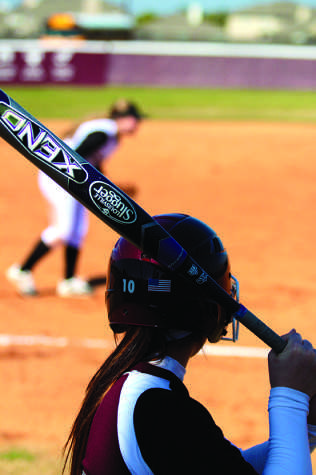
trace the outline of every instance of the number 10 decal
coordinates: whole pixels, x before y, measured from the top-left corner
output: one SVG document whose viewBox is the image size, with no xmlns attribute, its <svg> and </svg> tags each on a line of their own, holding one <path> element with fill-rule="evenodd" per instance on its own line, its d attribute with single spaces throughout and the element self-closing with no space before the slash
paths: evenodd
<svg viewBox="0 0 316 475">
<path fill-rule="evenodd" d="M 128 280 L 124 278 L 123 279 L 123 291 L 124 293 L 129 292 L 127 293 L 133 294 L 135 290 L 135 284 L 134 280 Z"/>
</svg>

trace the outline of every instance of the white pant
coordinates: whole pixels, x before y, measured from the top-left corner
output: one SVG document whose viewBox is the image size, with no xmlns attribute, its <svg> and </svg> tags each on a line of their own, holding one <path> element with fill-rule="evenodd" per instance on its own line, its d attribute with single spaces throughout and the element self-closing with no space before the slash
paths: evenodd
<svg viewBox="0 0 316 475">
<path fill-rule="evenodd" d="M 44 173 L 40 171 L 38 179 L 40 190 L 50 206 L 50 225 L 42 232 L 41 239 L 48 246 L 53 246 L 61 242 L 67 243 L 76 247 L 80 246 L 88 230 L 88 214 L 86 208 Z"/>
</svg>

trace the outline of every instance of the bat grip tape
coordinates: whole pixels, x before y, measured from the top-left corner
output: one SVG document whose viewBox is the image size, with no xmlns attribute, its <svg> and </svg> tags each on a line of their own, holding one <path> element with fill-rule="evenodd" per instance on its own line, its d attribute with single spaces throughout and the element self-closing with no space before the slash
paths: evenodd
<svg viewBox="0 0 316 475">
<path fill-rule="evenodd" d="M 247 308 L 240 304 L 239 310 L 234 313 L 234 317 L 238 320 L 245 326 L 253 333 L 257 336 L 277 353 L 281 353 L 286 345 L 286 341 L 284 340 L 276 333 L 263 322 L 247 309 Z"/>
</svg>

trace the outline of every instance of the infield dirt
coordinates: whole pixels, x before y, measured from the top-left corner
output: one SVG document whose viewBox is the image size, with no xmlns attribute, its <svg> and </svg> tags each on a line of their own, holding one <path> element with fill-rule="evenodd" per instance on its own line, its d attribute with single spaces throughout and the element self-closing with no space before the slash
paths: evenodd
<svg viewBox="0 0 316 475">
<path fill-rule="evenodd" d="M 108 165 L 107 174 L 117 185 L 132 186 L 136 189 L 135 199 L 151 214 L 170 212 L 184 212 L 206 221 L 221 237 L 229 253 L 233 272 L 239 280 L 242 302 L 281 335 L 294 327 L 316 345 L 316 321 L 313 314 L 316 306 L 315 283 L 316 279 L 315 214 L 316 195 L 315 126 L 310 124 L 181 122 L 148 121 L 143 124 L 136 136 L 125 140 Z M 0 298 L 1 317 L 0 334 L 69 337 L 66 347 L 12 344 L 0 346 L 1 389 L 0 394 L 0 446 L 17 445 L 42 447 L 59 451 L 64 443 L 88 382 L 112 347 L 112 336 L 107 326 L 104 302 L 104 284 L 98 285 L 90 298 L 64 299 L 55 297 L 55 287 L 62 274 L 62 251 L 58 249 L 47 257 L 34 273 L 40 296 L 32 298 L 20 298 L 5 278 L 5 271 L 12 263 L 21 261 L 47 223 L 45 204 L 37 186 L 37 169 L 1 139 L 0 144 L 2 167 L 0 213 L 1 217 Z M 192 395 L 206 405 L 228 438 L 243 448 L 264 441 L 268 435 L 267 405 L 269 386 L 266 358 L 208 356 L 198 355 L 189 365 L 185 381 Z M 91 214 L 89 231 L 80 261 L 80 275 L 98 281 L 105 277 L 110 250 L 118 236 Z M 264 344 L 242 327 L 238 345 L 265 348 Z M 105 339 L 106 349 L 81 347 L 82 339 Z M 69 122 L 42 121 L 59 135 Z"/>
</svg>

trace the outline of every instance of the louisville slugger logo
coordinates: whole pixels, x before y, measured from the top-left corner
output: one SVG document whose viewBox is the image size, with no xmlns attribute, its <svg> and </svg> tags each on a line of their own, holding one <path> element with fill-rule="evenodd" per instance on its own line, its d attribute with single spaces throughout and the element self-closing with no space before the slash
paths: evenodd
<svg viewBox="0 0 316 475">
<path fill-rule="evenodd" d="M 136 221 L 137 216 L 134 208 L 127 198 L 116 189 L 109 184 L 99 181 L 91 183 L 89 190 L 90 196 L 95 205 L 101 210 L 101 212 L 111 219 L 119 223 L 130 224 Z"/>
<path fill-rule="evenodd" d="M 6 128 L 27 151 L 42 162 L 45 162 L 67 176 L 72 180 L 78 183 L 82 183 L 86 181 L 87 177 L 87 172 L 58 142 L 44 127 L 37 124 L 30 119 L 26 117 L 21 113 L 0 103 L 1 122 Z"/>
<path fill-rule="evenodd" d="M 196 265 L 192 265 L 187 272 L 187 273 L 190 277 L 194 277 L 196 283 L 200 285 L 204 284 L 207 280 L 208 276 L 209 275 L 204 272 L 200 272 L 200 271 Z"/>
</svg>

